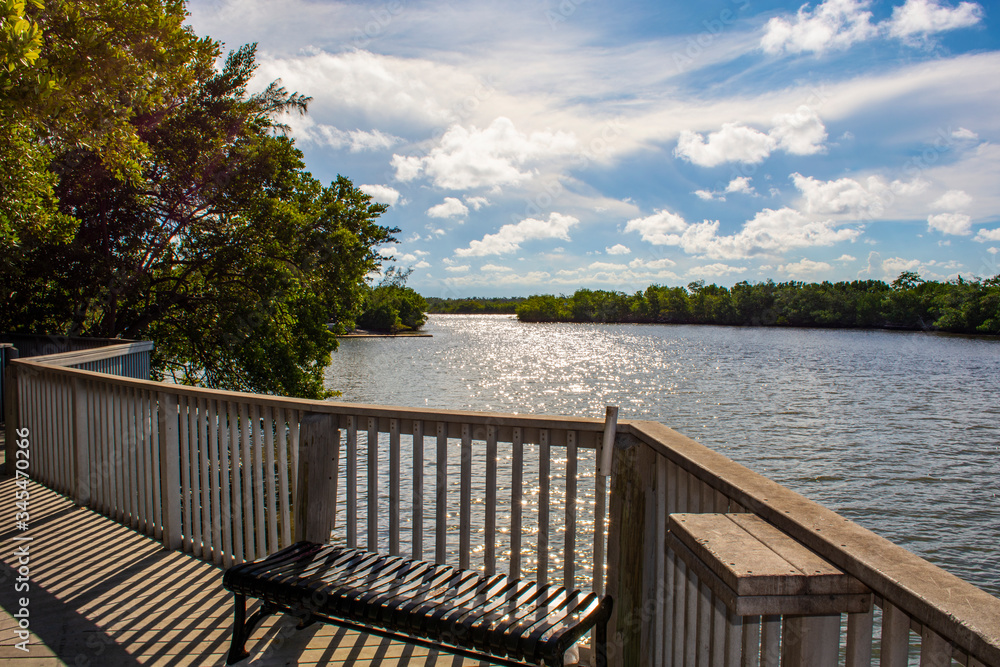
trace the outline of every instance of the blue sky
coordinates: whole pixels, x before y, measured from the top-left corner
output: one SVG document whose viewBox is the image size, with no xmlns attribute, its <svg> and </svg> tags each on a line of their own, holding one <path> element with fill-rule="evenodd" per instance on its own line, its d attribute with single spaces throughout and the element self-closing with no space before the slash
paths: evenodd
<svg viewBox="0 0 1000 667">
<path fill-rule="evenodd" d="M 311 173 L 327 183 L 341 173 L 379 201 L 391 205 L 382 222 L 401 228 L 400 243 L 387 250 L 399 266 L 414 268 L 409 284 L 426 296 L 458 297 L 572 293 L 580 287 L 634 291 L 652 284 L 683 285 L 698 279 L 727 286 L 739 281 L 894 279 L 901 271 L 916 271 L 928 279 L 1000 275 L 1000 4 L 930 0 L 834 0 L 806 5 L 750 0 L 627 2 L 588 0 L 334 2 L 323 0 L 195 0 L 188 5 L 193 28 L 234 48 L 251 41 L 259 43 L 258 87 L 279 77 L 287 88 L 313 97 L 308 116 L 287 119 Z"/>
</svg>

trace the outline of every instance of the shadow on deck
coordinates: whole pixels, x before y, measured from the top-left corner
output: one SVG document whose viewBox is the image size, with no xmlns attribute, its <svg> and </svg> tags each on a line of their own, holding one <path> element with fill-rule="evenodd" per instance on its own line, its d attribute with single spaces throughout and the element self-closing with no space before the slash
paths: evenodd
<svg viewBox="0 0 1000 667">
<path fill-rule="evenodd" d="M 160 544 L 35 483 L 30 483 L 30 526 L 25 532 L 16 528 L 15 481 L 5 477 L 0 486 L 0 663 L 37 666 L 60 665 L 225 665 L 232 620 L 231 595 L 221 588 L 222 570 L 182 553 L 167 551 Z M 297 632 L 291 620 L 272 615 L 247 644 L 252 656 L 240 665 L 309 665 L 318 664 L 373 665 L 474 665 L 478 663 L 408 645 L 319 624 Z M 29 597 L 30 644 L 28 653 L 15 647 L 19 598 Z M 29 551 L 30 591 L 17 593 L 18 547 L 27 545 Z M 17 537 L 29 537 L 31 541 L 15 541 Z"/>
</svg>

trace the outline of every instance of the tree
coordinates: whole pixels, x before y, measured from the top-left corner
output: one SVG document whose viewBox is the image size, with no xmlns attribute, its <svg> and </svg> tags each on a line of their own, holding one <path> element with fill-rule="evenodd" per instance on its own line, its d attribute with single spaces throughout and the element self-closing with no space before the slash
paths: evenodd
<svg viewBox="0 0 1000 667">
<path fill-rule="evenodd" d="M 5 178 L 0 180 L 0 240 L 7 249 L 18 244 L 23 234 L 66 240 L 74 233 L 73 219 L 59 213 L 54 192 L 57 174 L 49 168 L 51 161 L 70 149 L 86 150 L 115 175 L 128 180 L 142 180 L 143 160 L 149 149 L 140 135 L 148 123 L 169 110 L 194 82 L 211 71 L 219 46 L 209 39 L 199 39 L 183 23 L 186 17 L 183 1 L 148 0 L 139 4 L 125 0 L 3 0 L 0 4 L 0 89 L 0 162 Z"/>
<path fill-rule="evenodd" d="M 413 269 L 401 270 L 394 266 L 388 269 L 378 285 L 370 290 L 365 300 L 364 310 L 356 323 L 362 328 L 394 333 L 404 330 L 417 330 L 426 322 L 425 313 L 428 307 L 426 300 L 411 288 L 404 285 Z"/>
<path fill-rule="evenodd" d="M 378 246 L 395 241 L 394 230 L 375 223 L 386 207 L 374 203 L 342 176 L 325 188 L 305 171 L 302 156 L 274 119 L 282 112 L 305 111 L 308 99 L 273 84 L 260 94 L 249 95 L 246 88 L 256 67 L 254 45 L 232 52 L 221 71 L 196 66 L 191 84 L 157 104 L 146 105 L 146 95 L 129 115 L 142 150 L 135 154 L 141 172 L 136 175 L 95 148 L 64 146 L 50 165 L 59 214 L 72 218 L 75 228 L 69 243 L 29 230 L 20 238 L 16 261 L 8 262 L 5 277 L 17 275 L 5 297 L 0 328 L 110 337 L 151 338 L 156 344 L 156 372 L 182 382 L 249 391 L 323 396 L 323 371 L 336 344 L 335 333 L 349 330 L 360 311 L 367 276 L 382 265 Z"/>
</svg>

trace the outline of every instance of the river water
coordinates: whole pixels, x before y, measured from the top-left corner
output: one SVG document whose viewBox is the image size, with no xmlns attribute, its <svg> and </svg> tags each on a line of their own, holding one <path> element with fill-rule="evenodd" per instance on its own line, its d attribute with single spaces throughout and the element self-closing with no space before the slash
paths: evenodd
<svg viewBox="0 0 1000 667">
<path fill-rule="evenodd" d="M 431 315 L 425 329 L 431 338 L 344 338 L 327 372 L 327 387 L 341 391 L 344 401 L 431 408 L 603 417 L 605 405 L 620 405 L 622 417 L 657 420 L 847 517 L 1000 597 L 1000 341 L 923 333 L 665 325 L 528 324 L 509 316 Z"/>
</svg>

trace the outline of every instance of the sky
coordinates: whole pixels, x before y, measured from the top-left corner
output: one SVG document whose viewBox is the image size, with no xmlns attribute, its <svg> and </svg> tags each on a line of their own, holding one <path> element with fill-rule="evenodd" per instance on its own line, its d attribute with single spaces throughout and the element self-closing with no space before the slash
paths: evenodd
<svg viewBox="0 0 1000 667">
<path fill-rule="evenodd" d="M 600 0 L 421 1 L 339 2 L 327 0 L 193 0 L 187 5 L 195 32 L 223 41 L 227 50 L 258 42 L 257 90 L 278 78 L 286 88 L 312 97 L 308 114 L 285 119 L 312 175 L 328 183 L 341 173 L 377 201 L 391 206 L 380 222 L 399 228 L 398 243 L 382 250 L 400 269 L 413 268 L 408 284 L 426 297 L 568 295 L 581 288 L 634 292 L 650 285 L 684 286 L 696 280 L 729 286 L 737 282 L 891 279 L 912 270 L 926 279 L 985 278 L 1000 274 L 1000 3 L 936 0 L 836 0 L 807 4 L 751 0 L 605 2 Z"/>
</svg>

